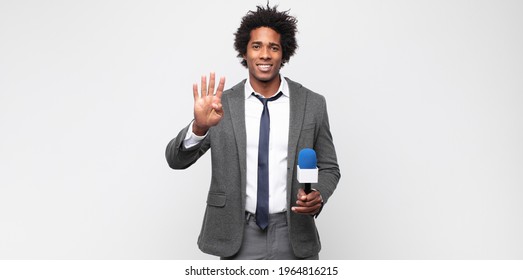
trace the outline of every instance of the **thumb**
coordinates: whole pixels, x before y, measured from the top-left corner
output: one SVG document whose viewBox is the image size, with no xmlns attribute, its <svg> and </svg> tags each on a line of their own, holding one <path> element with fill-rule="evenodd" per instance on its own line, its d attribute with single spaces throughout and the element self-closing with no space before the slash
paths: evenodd
<svg viewBox="0 0 523 280">
<path fill-rule="evenodd" d="M 306 196 L 307 196 L 303 189 L 304 188 L 301 188 L 298 190 L 297 199 L 302 200 L 306 200 Z"/>
</svg>

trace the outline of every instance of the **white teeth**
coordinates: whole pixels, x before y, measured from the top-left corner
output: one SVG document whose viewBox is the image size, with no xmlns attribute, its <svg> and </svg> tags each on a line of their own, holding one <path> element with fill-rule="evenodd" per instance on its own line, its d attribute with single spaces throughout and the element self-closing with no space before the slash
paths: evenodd
<svg viewBox="0 0 523 280">
<path fill-rule="evenodd" d="M 263 70 L 269 70 L 271 66 L 272 65 L 259 65 L 257 66 Z"/>
</svg>

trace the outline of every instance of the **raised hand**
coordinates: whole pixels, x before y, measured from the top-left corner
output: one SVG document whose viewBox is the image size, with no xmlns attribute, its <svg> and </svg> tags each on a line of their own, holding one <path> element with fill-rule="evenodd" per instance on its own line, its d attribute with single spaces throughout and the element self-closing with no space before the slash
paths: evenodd
<svg viewBox="0 0 523 280">
<path fill-rule="evenodd" d="M 215 73 L 211 72 L 209 79 L 209 86 L 207 87 L 206 75 L 201 77 L 201 95 L 199 94 L 197 83 L 193 84 L 194 106 L 194 121 L 192 129 L 195 134 L 200 136 L 205 135 L 209 128 L 218 124 L 221 120 L 223 116 L 223 110 L 221 102 L 221 98 L 225 84 L 225 77 L 221 77 L 215 93 Z"/>
</svg>

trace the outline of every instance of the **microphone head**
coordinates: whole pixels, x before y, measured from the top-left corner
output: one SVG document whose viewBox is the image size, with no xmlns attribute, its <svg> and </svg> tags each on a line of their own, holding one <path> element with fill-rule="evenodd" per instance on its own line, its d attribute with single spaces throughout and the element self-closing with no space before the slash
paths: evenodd
<svg viewBox="0 0 523 280">
<path fill-rule="evenodd" d="M 306 148 L 301 150 L 298 156 L 298 165 L 300 169 L 316 169 L 317 167 L 317 159 L 316 154 L 314 150 L 309 148 Z"/>
</svg>

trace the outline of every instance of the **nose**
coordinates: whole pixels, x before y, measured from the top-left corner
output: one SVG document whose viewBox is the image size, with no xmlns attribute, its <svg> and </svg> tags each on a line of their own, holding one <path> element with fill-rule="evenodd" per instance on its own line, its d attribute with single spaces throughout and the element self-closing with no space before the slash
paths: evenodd
<svg viewBox="0 0 523 280">
<path fill-rule="evenodd" d="M 264 47 L 260 52 L 260 58 L 263 59 L 269 59 L 271 58 L 270 51 L 268 47 Z"/>
</svg>

